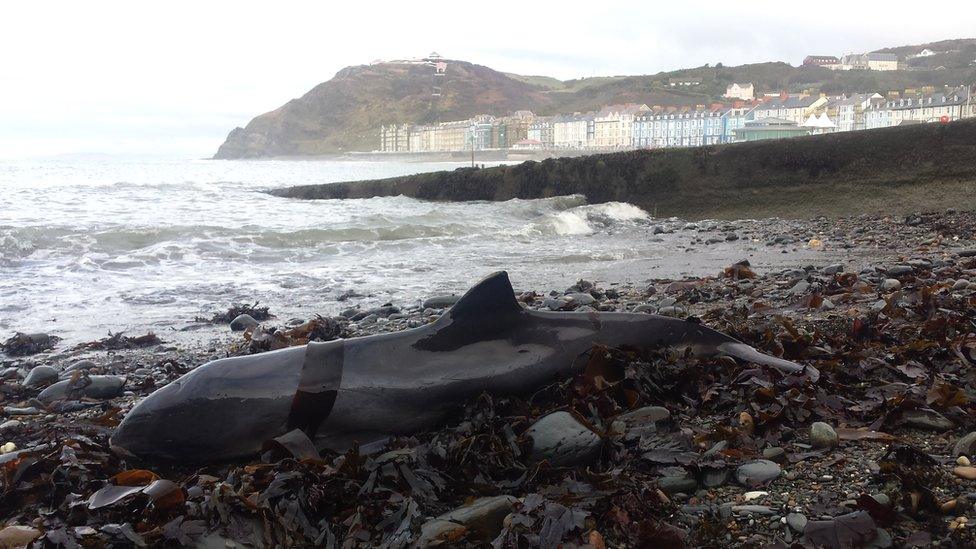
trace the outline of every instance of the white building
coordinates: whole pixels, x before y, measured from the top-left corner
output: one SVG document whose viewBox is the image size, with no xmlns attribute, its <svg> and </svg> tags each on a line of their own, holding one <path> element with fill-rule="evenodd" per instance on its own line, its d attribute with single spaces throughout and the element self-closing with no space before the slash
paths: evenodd
<svg viewBox="0 0 976 549">
<path fill-rule="evenodd" d="M 743 84 L 733 83 L 728 86 L 723 97 L 731 99 L 739 99 L 747 101 L 752 101 L 755 97 L 755 89 L 753 83 Z"/>
<path fill-rule="evenodd" d="M 786 120 L 801 125 L 808 119 L 809 115 L 826 105 L 828 101 L 827 97 L 807 95 L 784 95 L 779 97 L 772 98 L 757 106 L 754 112 L 753 119 L 768 118 L 776 118 Z"/>
<path fill-rule="evenodd" d="M 593 119 L 593 146 L 600 148 L 622 148 L 632 146 L 633 126 L 634 118 L 638 113 L 650 111 L 649 107 L 643 104 L 612 105 L 600 111 Z"/>
<path fill-rule="evenodd" d="M 577 113 L 572 115 L 563 115 L 554 117 L 552 121 L 553 146 L 557 148 L 568 148 L 572 149 L 587 148 L 593 146 L 594 115 Z"/>
<path fill-rule="evenodd" d="M 864 93 L 860 93 L 836 100 L 832 105 L 836 110 L 836 119 L 837 131 L 850 131 L 861 130 L 866 128 L 864 113 L 871 106 L 872 102 L 876 102 L 883 99 L 883 96 L 877 93 L 870 94 Z"/>
<path fill-rule="evenodd" d="M 896 126 L 906 123 L 914 123 L 939 122 L 943 120 L 953 121 L 974 116 L 971 94 L 967 87 L 945 89 L 941 92 L 900 97 L 873 103 L 865 112 L 865 128 L 870 129 Z"/>
</svg>

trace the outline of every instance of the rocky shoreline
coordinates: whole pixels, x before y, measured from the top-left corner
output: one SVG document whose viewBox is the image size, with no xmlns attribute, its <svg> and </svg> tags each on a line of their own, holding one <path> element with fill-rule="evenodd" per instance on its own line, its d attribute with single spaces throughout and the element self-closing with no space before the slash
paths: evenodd
<svg viewBox="0 0 976 549">
<path fill-rule="evenodd" d="M 440 429 L 340 454 L 270 444 L 267 454 L 248 463 L 179 466 L 122 459 L 108 448 L 108 436 L 134 402 L 205 361 L 321 340 L 401 330 L 433 322 L 456 297 L 431 295 L 420 305 L 349 308 L 337 316 L 281 321 L 244 308 L 219 320 L 235 327 L 194 346 L 120 336 L 62 350 L 54 335 L 10 337 L 0 358 L 0 463 L 3 467 L 0 546 L 52 545 L 77 546 L 180 545 L 219 547 L 292 545 L 371 546 L 709 547 L 802 546 L 812 547 L 973 546 L 976 537 L 968 523 L 976 503 L 976 404 L 976 212 L 947 212 L 890 219 L 863 216 L 783 222 L 778 232 L 765 225 L 754 234 L 738 224 L 726 234 L 755 240 L 788 258 L 797 247 L 871 249 L 873 265 L 803 264 L 764 273 L 743 261 L 707 278 L 650 281 L 645 285 L 593 284 L 582 280 L 568 288 L 524 290 L 518 296 L 524 306 L 538 309 L 648 312 L 685 318 L 730 334 L 763 351 L 818 368 L 822 375 L 817 381 L 754 368 L 725 359 L 702 360 L 666 353 L 642 357 L 623 349 L 593 348 L 576 378 L 557 381 L 532 395 L 483 397 L 463 407 Z M 722 229 L 707 225 L 691 248 L 708 246 Z M 649 232 L 687 229 L 676 221 Z"/>
</svg>

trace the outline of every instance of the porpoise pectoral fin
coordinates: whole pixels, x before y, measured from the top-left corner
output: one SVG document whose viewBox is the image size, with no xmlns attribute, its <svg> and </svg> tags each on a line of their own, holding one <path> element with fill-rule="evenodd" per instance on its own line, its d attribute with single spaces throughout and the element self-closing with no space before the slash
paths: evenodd
<svg viewBox="0 0 976 549">
<path fill-rule="evenodd" d="M 715 348 L 719 353 L 750 362 L 775 368 L 785 373 L 794 374 L 804 374 L 809 377 L 812 382 L 816 382 L 819 378 L 819 371 L 814 367 L 800 365 L 790 361 L 765 354 L 746 344 L 738 341 L 729 341 L 719 345 Z"/>
<path fill-rule="evenodd" d="M 420 350 L 437 352 L 455 350 L 474 342 L 495 339 L 512 327 L 524 310 L 516 299 L 507 271 L 499 271 L 488 276 L 470 289 L 446 312 L 430 327 L 432 331 L 430 335 L 415 342 L 412 347 Z"/>
</svg>

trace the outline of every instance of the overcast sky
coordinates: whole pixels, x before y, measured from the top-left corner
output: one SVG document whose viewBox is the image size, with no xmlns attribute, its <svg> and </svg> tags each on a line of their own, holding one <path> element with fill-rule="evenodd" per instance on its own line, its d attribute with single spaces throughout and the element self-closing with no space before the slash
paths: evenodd
<svg viewBox="0 0 976 549">
<path fill-rule="evenodd" d="M 491 0 L 484 2 L 362 1 L 272 2 L 220 1 L 31 1 L 5 3 L 0 9 L 0 158 L 75 153 L 148 154 L 200 157 L 211 155 L 232 127 L 245 125 L 253 116 L 271 110 L 333 76 L 342 67 L 383 59 L 423 56 L 432 51 L 510 72 L 551 75 L 564 79 L 595 75 L 642 74 L 719 62 L 729 65 L 775 60 L 799 64 L 805 54 L 835 54 L 945 39 L 976 36 L 976 2 L 952 1 L 950 10 L 926 6 L 924 16 L 913 15 L 921 5 L 917 1 L 858 4 L 846 1 L 794 2 L 754 0 L 746 2 L 687 0 L 662 7 L 651 1 L 565 0 L 559 2 Z"/>
</svg>

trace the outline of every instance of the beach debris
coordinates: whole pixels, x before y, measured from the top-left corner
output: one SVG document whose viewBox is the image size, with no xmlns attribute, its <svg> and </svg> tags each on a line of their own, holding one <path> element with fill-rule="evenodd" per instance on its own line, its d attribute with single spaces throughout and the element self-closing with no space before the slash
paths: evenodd
<svg viewBox="0 0 976 549">
<path fill-rule="evenodd" d="M 32 333 L 28 334 L 19 332 L 0 344 L 0 350 L 12 357 L 28 356 L 52 349 L 61 338 L 44 333 Z"/>
<path fill-rule="evenodd" d="M 57 401 L 46 407 L 19 381 L 36 363 L 9 358 L 0 388 L 3 407 L 2 439 L 16 448 L 0 456 L 0 525 L 32 530 L 30 543 L 66 546 L 245 546 L 406 547 L 419 544 L 427 524 L 443 527 L 442 546 L 496 546 L 649 547 L 803 546 L 808 547 L 976 547 L 976 528 L 971 527 L 973 482 L 953 472 L 973 458 L 976 379 L 968 373 L 976 363 L 976 288 L 954 289 L 959 279 L 976 280 L 976 259 L 956 256 L 951 235 L 972 239 L 976 225 L 956 216 L 938 225 L 947 238 L 925 234 L 907 241 L 882 221 L 855 223 L 868 231 L 837 237 L 832 219 L 810 232 L 783 229 L 795 242 L 774 246 L 787 250 L 821 234 L 834 246 L 898 247 L 889 258 L 865 265 L 848 258 L 843 270 L 807 265 L 766 272 L 752 279 L 702 278 L 685 291 L 663 293 L 670 280 L 650 280 L 635 286 L 577 288 L 596 298 L 596 309 L 621 311 L 679 305 L 702 324 L 720 330 L 765 353 L 818 368 L 817 380 L 722 356 L 705 356 L 671 348 L 590 347 L 577 358 L 570 374 L 553 378 L 525 393 L 481 393 L 454 404 L 439 425 L 407 434 L 352 442 L 347 449 L 319 449 L 301 427 L 265 436 L 254 458 L 226 463 L 149 464 L 110 452 L 109 437 L 134 401 L 213 357 L 250 351 L 245 346 L 123 350 L 99 362 L 99 372 L 132 373 L 122 395 L 106 400 Z M 561 411 L 602 437 L 600 455 L 578 467 L 558 467 L 533 459 L 528 429 L 546 416 Z M 434 322 L 439 311 L 406 306 L 388 322 L 351 325 L 343 318 L 341 337 L 362 337 Z M 483 533 L 477 535 L 461 522 L 437 521 L 484 498 L 502 498 Z M 780 474 L 758 489 L 729 483 L 738 468 L 761 457 L 781 466 Z M 153 468 L 113 503 L 89 510 L 92 495 L 125 488 L 111 478 L 134 467 Z M 913 272 L 899 277 L 902 289 L 874 310 L 886 265 L 909 265 Z M 955 425 L 945 432 L 917 428 L 903 421 L 907 410 L 932 410 Z M 176 505 L 155 504 L 145 489 L 160 477 L 173 481 L 185 500 Z M 842 446 L 814 448 L 807 436 L 814 421 L 832 425 Z M 832 302 L 834 309 L 796 307 L 799 298 L 818 294 Z M 547 291 L 523 293 L 519 304 L 538 310 Z M 788 294 L 801 278 L 810 284 L 803 297 Z M 59 369 L 69 357 L 45 356 L 42 363 Z"/>
<path fill-rule="evenodd" d="M 152 332 L 147 332 L 145 335 L 133 337 L 126 336 L 123 332 L 113 333 L 109 332 L 108 336 L 100 340 L 83 343 L 75 347 L 75 350 L 89 350 L 93 351 L 120 350 L 140 348 L 163 344 L 162 340 Z"/>
<path fill-rule="evenodd" d="M 244 314 L 259 322 L 267 320 L 275 317 L 270 313 L 269 307 L 263 307 L 259 306 L 260 302 L 256 302 L 252 304 L 240 303 L 233 303 L 229 309 L 222 313 L 216 313 L 209 318 L 197 317 L 194 321 L 216 324 L 228 324 Z"/>
</svg>

